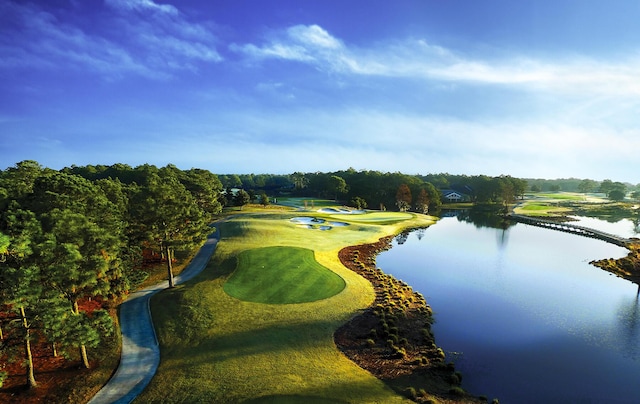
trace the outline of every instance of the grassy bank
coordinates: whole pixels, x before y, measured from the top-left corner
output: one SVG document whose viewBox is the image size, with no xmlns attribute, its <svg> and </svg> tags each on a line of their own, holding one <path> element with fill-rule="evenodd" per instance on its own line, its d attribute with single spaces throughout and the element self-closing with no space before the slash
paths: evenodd
<svg viewBox="0 0 640 404">
<path fill-rule="evenodd" d="M 137 402 L 314 402 L 394 403 L 406 400 L 369 373 L 356 365 L 338 350 L 333 339 L 334 332 L 349 319 L 373 302 L 375 295 L 370 283 L 341 264 L 337 252 L 345 246 L 377 241 L 382 236 L 396 234 L 406 227 L 426 226 L 433 222 L 431 217 L 406 214 L 397 215 L 387 212 L 380 216 L 340 215 L 339 219 L 350 225 L 333 227 L 326 231 L 305 228 L 289 220 L 298 213 L 266 210 L 239 215 L 221 226 L 222 238 L 215 255 L 206 270 L 190 283 L 159 294 L 152 301 L 152 311 L 158 332 L 162 355 L 161 364 L 155 377 Z M 302 265 L 320 265 L 319 271 L 329 270 L 345 281 L 343 289 L 327 298 L 306 303 L 278 304 L 276 300 L 261 303 L 233 297 L 225 292 L 225 285 L 237 268 L 242 268 L 243 253 L 267 247 L 313 249 L 316 263 L 310 264 L 308 260 Z M 329 220 L 337 220 L 336 216 L 311 214 Z M 274 265 L 268 270 L 281 273 L 280 266 Z M 288 287 L 295 289 L 295 282 Z"/>
</svg>

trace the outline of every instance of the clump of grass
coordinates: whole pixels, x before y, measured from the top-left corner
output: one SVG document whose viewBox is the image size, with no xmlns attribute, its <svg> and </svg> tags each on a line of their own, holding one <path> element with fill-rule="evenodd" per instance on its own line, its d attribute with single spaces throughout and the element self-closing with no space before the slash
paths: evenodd
<svg viewBox="0 0 640 404">
<path fill-rule="evenodd" d="M 449 389 L 449 394 L 459 397 L 465 396 L 466 394 L 465 390 L 458 386 L 454 386 Z"/>
<path fill-rule="evenodd" d="M 416 389 L 413 387 L 409 387 L 404 391 L 406 391 L 407 397 L 413 400 L 416 400 L 418 396 Z"/>
</svg>

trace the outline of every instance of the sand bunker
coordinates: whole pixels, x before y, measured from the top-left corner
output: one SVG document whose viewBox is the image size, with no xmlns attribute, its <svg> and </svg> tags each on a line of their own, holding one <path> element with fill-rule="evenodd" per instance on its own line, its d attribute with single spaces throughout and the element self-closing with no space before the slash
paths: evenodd
<svg viewBox="0 0 640 404">
<path fill-rule="evenodd" d="M 340 208 L 331 207 L 327 208 L 322 208 L 317 211 L 321 213 L 340 214 L 362 214 L 366 212 L 363 210 L 352 210 L 344 208 Z"/>
<path fill-rule="evenodd" d="M 291 219 L 292 222 L 300 224 L 320 224 L 325 223 L 325 220 L 320 218 L 301 216 L 303 217 L 295 217 Z"/>
<path fill-rule="evenodd" d="M 299 225 L 299 227 L 310 229 L 319 230 L 323 231 L 330 230 L 334 227 L 342 227 L 350 225 L 344 222 L 338 222 L 332 221 L 328 222 L 324 219 L 311 217 L 301 216 L 303 217 L 295 217 L 289 220 Z"/>
</svg>

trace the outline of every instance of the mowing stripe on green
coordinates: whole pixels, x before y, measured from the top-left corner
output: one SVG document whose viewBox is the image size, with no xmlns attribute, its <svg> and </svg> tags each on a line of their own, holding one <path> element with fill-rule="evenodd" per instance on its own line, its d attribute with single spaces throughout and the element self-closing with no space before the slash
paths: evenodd
<svg viewBox="0 0 640 404">
<path fill-rule="evenodd" d="M 228 294 L 241 300 L 260 303 L 277 304 L 286 304 L 311 302 L 331 297 L 342 291 L 345 286 L 344 280 L 339 276 L 316 261 L 312 250 L 295 247 L 268 247 L 243 251 L 238 256 L 238 264 L 236 269 L 224 286 L 224 291 Z"/>
</svg>

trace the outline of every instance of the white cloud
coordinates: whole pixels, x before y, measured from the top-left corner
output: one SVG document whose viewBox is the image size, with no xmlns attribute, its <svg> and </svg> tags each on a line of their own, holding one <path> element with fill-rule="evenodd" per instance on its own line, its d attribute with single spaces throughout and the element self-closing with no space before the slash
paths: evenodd
<svg viewBox="0 0 640 404">
<path fill-rule="evenodd" d="M 215 48 L 217 40 L 215 36 L 206 24 L 192 22 L 175 7 L 168 4 L 159 5 L 150 0 L 110 0 L 106 3 L 122 13 L 122 17 L 119 21 L 120 29 L 127 33 L 131 43 L 139 47 L 138 51 L 146 63 L 153 64 L 155 68 L 162 68 L 166 66 L 177 68 L 196 69 L 194 62 L 200 61 L 207 62 L 221 62 L 222 58 Z M 150 10 L 152 13 L 131 11 Z"/>
<path fill-rule="evenodd" d="M 169 14 L 170 15 L 177 16 L 179 13 L 178 9 L 172 5 L 168 4 L 158 4 L 150 0 L 105 0 L 105 4 L 115 8 L 122 9 L 130 11 L 149 11 Z"/>
<path fill-rule="evenodd" d="M 7 4 L 2 5 L 0 9 L 5 16 L 11 18 L 21 29 L 2 33 L 5 41 L 0 42 L 0 50 L 3 56 L 0 66 L 11 67 L 35 67 L 56 68 L 65 67 L 88 68 L 111 76 L 129 72 L 157 77 L 161 75 L 133 58 L 127 51 L 113 42 L 104 38 L 90 35 L 78 28 L 61 21 L 53 14 L 29 5 Z"/>
<path fill-rule="evenodd" d="M 248 44 L 241 46 L 233 44 L 230 48 L 235 51 L 242 52 L 256 59 L 262 59 L 273 58 L 303 62 L 314 64 L 319 67 L 328 67 L 334 69 L 339 68 L 339 65 L 345 63 L 342 52 L 344 48 L 343 44 L 338 40 L 330 35 L 327 31 L 316 25 L 304 26 L 306 25 L 297 25 L 289 28 L 283 33 L 278 34 L 276 39 L 263 46 L 257 46 L 253 44 Z"/>
<path fill-rule="evenodd" d="M 634 56 L 618 61 L 604 61 L 581 57 L 570 57 L 552 61 L 538 60 L 517 55 L 506 55 L 502 59 L 486 60 L 469 57 L 454 51 L 429 43 L 423 39 L 412 38 L 392 43 L 374 45 L 368 48 L 350 47 L 317 25 L 295 25 L 278 34 L 261 46 L 250 44 L 231 48 L 254 58 L 274 58 L 308 63 L 327 71 L 368 76 L 379 76 L 447 82 L 489 85 L 499 85 L 531 91 L 542 91 L 552 93 L 601 95 L 640 96 L 640 80 L 637 75 L 640 70 L 640 57 Z"/>
<path fill-rule="evenodd" d="M 132 73 L 152 78 L 166 78 L 181 69 L 197 70 L 197 63 L 216 63 L 223 60 L 215 48 L 216 38 L 206 25 L 190 22 L 174 6 L 157 4 L 150 0 L 110 0 L 106 3 L 123 15 L 117 18 L 106 9 L 100 24 L 91 28 L 79 26 L 57 15 L 55 10 L 48 11 L 44 8 L 29 4 L 0 3 L 0 13 L 14 25 L 12 29 L 0 27 L 0 67 L 11 68 L 20 67 L 58 69 L 85 69 L 112 78 Z"/>
<path fill-rule="evenodd" d="M 466 121 L 449 117 L 422 116 L 415 114 L 392 113 L 378 110 L 349 109 L 345 110 L 296 110 L 279 114 L 241 113 L 216 118 L 216 127 L 224 126 L 224 134 L 216 130 L 203 135 L 193 142 L 209 145 L 216 150 L 216 162 L 225 167 L 237 167 L 237 172 L 245 171 L 236 162 L 251 161 L 247 169 L 257 172 L 263 167 L 264 171 L 292 172 L 297 171 L 335 170 L 348 168 L 424 173 L 443 172 L 552 178 L 573 176 L 598 179 L 609 178 L 638 182 L 637 177 L 629 167 L 634 167 L 640 145 L 640 129 L 617 130 L 602 126 L 581 126 L 559 120 L 544 122 L 506 119 Z M 194 156 L 205 154 L 194 147 Z M 233 122 L 243 122 L 234 126 Z"/>
</svg>

